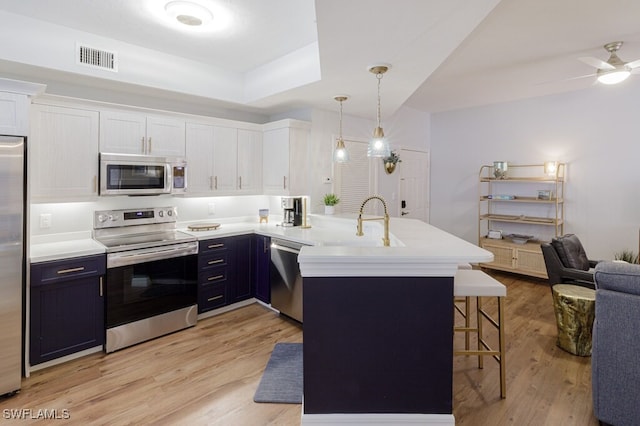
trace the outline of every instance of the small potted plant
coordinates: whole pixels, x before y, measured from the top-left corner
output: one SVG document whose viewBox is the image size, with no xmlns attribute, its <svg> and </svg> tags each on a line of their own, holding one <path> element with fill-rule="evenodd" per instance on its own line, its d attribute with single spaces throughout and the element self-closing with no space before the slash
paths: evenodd
<svg viewBox="0 0 640 426">
<path fill-rule="evenodd" d="M 385 171 L 387 174 L 391 174 L 394 172 L 397 163 L 402 161 L 399 156 L 396 152 L 392 150 L 389 156 L 383 158 L 383 162 Z"/>
<path fill-rule="evenodd" d="M 325 210 L 325 214 L 330 215 L 330 214 L 334 214 L 335 210 L 335 206 L 339 203 L 340 199 L 338 198 L 336 194 L 330 193 L 329 194 L 325 194 L 323 201 L 324 201 Z"/>
</svg>

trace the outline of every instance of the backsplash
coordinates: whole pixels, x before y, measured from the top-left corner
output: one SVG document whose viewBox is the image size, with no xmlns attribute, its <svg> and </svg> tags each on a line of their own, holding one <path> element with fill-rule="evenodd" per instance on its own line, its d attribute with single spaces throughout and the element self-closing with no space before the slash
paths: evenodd
<svg viewBox="0 0 640 426">
<path fill-rule="evenodd" d="M 29 220 L 30 237 L 66 233 L 91 232 L 93 228 L 93 213 L 97 210 L 173 206 L 177 206 L 179 222 L 211 221 L 222 221 L 226 218 L 237 217 L 255 217 L 257 222 L 259 209 L 268 208 L 271 216 L 281 216 L 280 197 L 263 195 L 218 197 L 182 197 L 166 195 L 154 196 L 128 197 L 127 196 L 103 197 L 93 202 L 57 203 L 39 203 L 30 205 Z M 45 215 L 44 222 L 50 222 L 50 227 L 41 227 L 41 215 Z"/>
</svg>

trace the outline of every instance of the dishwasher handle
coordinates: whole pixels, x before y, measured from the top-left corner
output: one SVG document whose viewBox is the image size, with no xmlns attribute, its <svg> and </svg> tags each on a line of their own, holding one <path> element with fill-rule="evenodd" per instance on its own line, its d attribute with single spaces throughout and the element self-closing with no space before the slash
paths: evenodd
<svg viewBox="0 0 640 426">
<path fill-rule="evenodd" d="M 278 250 L 296 254 L 296 255 L 300 253 L 300 250 L 296 248 L 290 247 L 272 242 L 271 247 L 272 250 Z"/>
</svg>

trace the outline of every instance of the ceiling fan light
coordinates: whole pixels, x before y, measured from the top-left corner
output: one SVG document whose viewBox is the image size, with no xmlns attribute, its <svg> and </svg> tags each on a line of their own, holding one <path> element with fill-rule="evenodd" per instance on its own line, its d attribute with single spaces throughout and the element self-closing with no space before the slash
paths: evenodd
<svg viewBox="0 0 640 426">
<path fill-rule="evenodd" d="M 609 85 L 616 84 L 621 82 L 628 78 L 631 74 L 629 70 L 625 69 L 620 69 L 618 70 L 614 70 L 606 72 L 600 72 L 597 80 L 601 83 Z"/>
</svg>

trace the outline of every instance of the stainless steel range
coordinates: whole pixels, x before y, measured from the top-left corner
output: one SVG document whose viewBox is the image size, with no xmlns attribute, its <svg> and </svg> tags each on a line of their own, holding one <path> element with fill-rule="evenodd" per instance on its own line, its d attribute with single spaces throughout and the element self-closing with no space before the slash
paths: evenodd
<svg viewBox="0 0 640 426">
<path fill-rule="evenodd" d="M 110 352 L 194 325 L 197 321 L 197 261 L 198 243 L 195 237 L 176 230 L 177 212 L 175 207 L 98 211 L 94 212 L 94 239 L 106 247 L 107 255 L 106 300 L 106 352 Z"/>
</svg>

